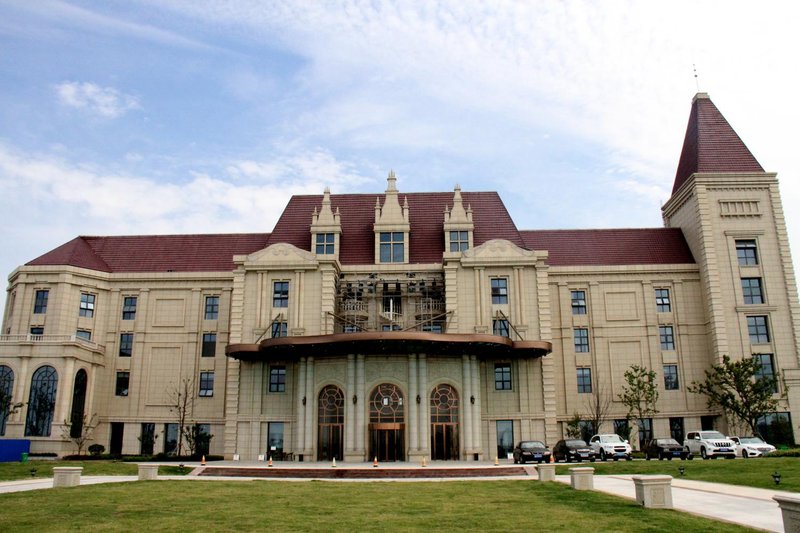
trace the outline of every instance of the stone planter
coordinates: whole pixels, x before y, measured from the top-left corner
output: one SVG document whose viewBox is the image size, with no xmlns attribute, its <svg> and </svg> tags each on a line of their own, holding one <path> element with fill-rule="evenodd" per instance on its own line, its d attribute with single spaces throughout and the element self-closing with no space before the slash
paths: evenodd
<svg viewBox="0 0 800 533">
<path fill-rule="evenodd" d="M 156 480 L 158 476 L 158 469 L 159 465 L 155 464 L 138 464 L 138 480 Z"/>
<path fill-rule="evenodd" d="M 665 475 L 644 475 L 640 476 L 633 476 L 632 479 L 635 485 L 636 501 L 640 504 L 647 508 L 669 509 L 673 508 L 671 485 L 672 477 Z"/>
<path fill-rule="evenodd" d="M 64 487 L 72 487 L 80 485 L 80 480 L 83 467 L 54 467 L 53 470 L 54 477 L 53 484 L 53 488 Z"/>
<path fill-rule="evenodd" d="M 555 481 L 555 464 L 539 464 L 535 467 L 537 472 L 539 481 Z"/>
<path fill-rule="evenodd" d="M 571 478 L 571 487 L 575 490 L 593 490 L 593 478 L 594 468 L 588 467 L 575 467 L 569 469 Z"/>
<path fill-rule="evenodd" d="M 789 532 L 795 532 L 800 531 L 800 498 L 796 498 L 785 496 L 773 496 L 773 500 L 779 503 L 782 515 L 784 527 L 784 531 Z"/>
</svg>

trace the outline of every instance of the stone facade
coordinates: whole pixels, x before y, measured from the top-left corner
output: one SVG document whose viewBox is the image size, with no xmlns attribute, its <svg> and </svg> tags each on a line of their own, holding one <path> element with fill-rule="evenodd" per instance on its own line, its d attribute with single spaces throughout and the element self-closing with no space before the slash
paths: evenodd
<svg viewBox="0 0 800 533">
<path fill-rule="evenodd" d="M 642 230 L 518 231 L 494 193 L 401 193 L 391 172 L 384 194 L 294 197 L 271 235 L 79 238 L 15 270 L 10 277 L 0 347 L 0 384 L 22 408 L 4 418 L 5 438 L 31 438 L 33 452 L 71 453 L 75 448 L 64 436 L 66 420 L 97 417 L 94 439 L 116 454 L 175 452 L 178 393 L 190 391 L 188 420 L 214 436 L 207 452 L 254 461 L 260 456 L 289 460 L 346 460 L 493 459 L 521 439 L 539 439 L 553 446 L 575 413 L 586 414 L 596 394 L 612 400 L 605 433 L 627 413 L 617 400 L 626 370 L 635 364 L 654 369 L 659 377 L 659 413 L 651 419 L 651 436 L 675 436 L 710 424 L 726 431 L 726 422 L 686 387 L 725 354 L 738 358 L 761 353 L 785 377 L 779 388 L 783 413 L 793 416 L 800 404 L 800 366 L 798 362 L 798 298 L 776 176 L 745 164 L 740 170 L 687 164 L 695 137 L 728 135 L 690 122 L 675 191 L 663 208 L 665 228 Z M 692 116 L 713 106 L 707 96 L 697 95 Z"/>
</svg>

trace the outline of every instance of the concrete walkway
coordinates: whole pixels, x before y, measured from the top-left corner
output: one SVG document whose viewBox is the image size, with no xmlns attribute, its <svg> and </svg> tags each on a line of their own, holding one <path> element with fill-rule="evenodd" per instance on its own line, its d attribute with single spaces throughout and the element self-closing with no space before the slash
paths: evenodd
<svg viewBox="0 0 800 533">
<path fill-rule="evenodd" d="M 781 510 L 772 497 L 776 495 L 800 497 L 798 493 L 762 489 L 674 478 L 672 484 L 673 506 L 677 510 L 725 522 L 729 522 L 767 531 L 784 532 Z M 635 488 L 630 475 L 595 475 L 594 480 L 594 490 L 629 499 L 635 500 Z M 53 478 L 39 478 L 0 482 L 0 494 L 52 488 Z M 396 480 L 388 479 L 379 481 L 402 481 L 407 482 L 428 481 L 477 480 L 498 479 L 502 480 L 517 479 L 536 480 L 536 473 L 532 467 L 525 467 L 529 475 L 497 478 L 488 477 L 476 478 L 451 478 L 433 479 L 429 478 Z M 200 468 L 196 468 L 189 476 L 159 476 L 159 480 L 208 481 L 220 480 L 233 481 L 250 481 L 261 478 L 196 476 Z M 136 481 L 138 476 L 81 476 L 81 485 Z M 304 468 L 318 468 L 330 465 L 319 463 L 276 463 L 276 467 L 289 469 Z M 211 463 L 206 466 L 256 466 L 265 467 L 264 463 L 250 463 L 222 461 Z M 346 468 L 373 468 L 371 463 L 348 464 Z M 398 463 L 392 464 L 390 468 L 417 468 L 418 465 Z M 571 478 L 567 475 L 558 475 L 555 481 L 568 484 Z M 372 480 L 341 479 L 328 481 L 363 482 L 376 482 Z M 301 478 L 281 478 L 285 481 L 309 481 Z M 188 468 L 200 467 L 195 463 L 186 463 Z M 486 463 L 485 468 L 490 471 L 492 465 Z"/>
</svg>

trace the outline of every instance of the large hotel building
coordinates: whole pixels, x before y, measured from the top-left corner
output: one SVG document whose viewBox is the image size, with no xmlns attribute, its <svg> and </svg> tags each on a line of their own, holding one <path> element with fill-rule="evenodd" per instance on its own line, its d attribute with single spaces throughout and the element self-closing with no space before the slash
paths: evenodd
<svg viewBox="0 0 800 533">
<path fill-rule="evenodd" d="M 176 392 L 190 391 L 188 420 L 212 435 L 209 453 L 250 460 L 266 455 L 285 460 L 486 460 L 509 452 L 515 441 L 538 438 L 553 446 L 576 413 L 586 415 L 597 396 L 612 400 L 603 433 L 622 429 L 628 411 L 618 400 L 625 371 L 635 364 L 654 370 L 658 377 L 658 410 L 631 439 L 674 435 L 702 428 L 728 429 L 727 420 L 687 387 L 724 356 L 758 358 L 763 375 L 781 375 L 777 392 L 781 408 L 761 421 L 766 432 L 783 441 L 797 440 L 800 403 L 798 344 L 800 308 L 776 174 L 765 171 L 705 93 L 695 95 L 671 196 L 662 209 L 662 229 L 519 230 L 496 192 L 402 192 L 392 172 L 383 193 L 293 196 L 271 233 L 138 236 L 80 236 L 12 271 L 0 338 L 0 391 L 21 408 L 0 413 L 1 438 L 30 439 L 32 452 L 74 453 L 74 445 L 64 436 L 64 422 L 97 416 L 93 440 L 115 454 L 175 452 L 177 439 Z"/>
</svg>

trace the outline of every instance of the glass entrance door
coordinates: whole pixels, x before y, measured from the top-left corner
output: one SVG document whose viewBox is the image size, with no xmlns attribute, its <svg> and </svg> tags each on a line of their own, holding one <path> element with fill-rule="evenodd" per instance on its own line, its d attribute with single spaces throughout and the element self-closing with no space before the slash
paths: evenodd
<svg viewBox="0 0 800 533">
<path fill-rule="evenodd" d="M 319 396 L 318 413 L 318 436 L 317 461 L 331 461 L 335 458 L 339 460 L 343 458 L 344 399 L 342 391 L 337 386 L 329 385 L 322 389 Z"/>
<path fill-rule="evenodd" d="M 405 461 L 405 443 L 404 400 L 402 392 L 396 385 L 384 383 L 374 388 L 370 396 L 369 406 L 370 412 L 370 458 L 377 457 L 379 461 Z"/>
<path fill-rule="evenodd" d="M 404 444 L 405 438 L 403 424 L 370 424 L 371 444 L 370 457 L 377 458 L 379 462 L 395 461 L 402 461 L 405 459 Z"/>
<path fill-rule="evenodd" d="M 445 384 L 440 384 L 433 391 L 430 398 L 431 444 L 431 460 L 459 460 L 458 422 L 459 410 L 459 399 L 458 394 L 452 386 Z"/>
</svg>

